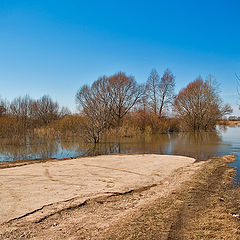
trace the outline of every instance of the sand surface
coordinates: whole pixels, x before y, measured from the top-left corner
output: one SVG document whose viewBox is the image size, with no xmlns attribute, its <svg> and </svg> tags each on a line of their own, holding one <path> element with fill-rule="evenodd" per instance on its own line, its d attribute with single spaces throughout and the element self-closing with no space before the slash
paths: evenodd
<svg viewBox="0 0 240 240">
<path fill-rule="evenodd" d="M 151 155 L 112 155 L 82 158 L 60 161 L 54 161 L 43 163 L 38 163 L 19 167 L 0 169 L 0 223 L 6 222 L 12 219 L 20 217 L 43 207 L 59 202 L 65 202 L 74 199 L 84 202 L 85 200 L 94 198 L 100 196 L 106 196 L 113 193 L 122 193 L 130 190 L 162 183 L 175 171 L 181 168 L 191 168 L 195 159 L 181 156 Z"/>
</svg>

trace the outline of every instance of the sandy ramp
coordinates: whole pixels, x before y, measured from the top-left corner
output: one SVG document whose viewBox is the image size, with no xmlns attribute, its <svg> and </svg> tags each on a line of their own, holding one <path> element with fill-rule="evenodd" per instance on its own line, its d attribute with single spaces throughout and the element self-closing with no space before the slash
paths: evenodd
<svg viewBox="0 0 240 240">
<path fill-rule="evenodd" d="M 107 155 L 109 156 L 88 157 L 62 161 L 52 161 L 44 163 L 37 163 L 19 167 L 3 169 L 0 170 L 0 223 L 2 223 L 21 216 L 47 205 L 77 197 L 83 201 L 87 199 L 116 192 L 124 192 L 129 190 L 160 183 L 174 171 L 180 168 L 191 165 L 195 160 L 192 158 L 177 156 L 155 155 Z"/>
</svg>

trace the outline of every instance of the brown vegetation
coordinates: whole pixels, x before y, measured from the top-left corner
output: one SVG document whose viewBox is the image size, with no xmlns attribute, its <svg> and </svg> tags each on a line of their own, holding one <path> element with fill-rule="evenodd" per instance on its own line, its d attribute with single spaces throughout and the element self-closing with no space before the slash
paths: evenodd
<svg viewBox="0 0 240 240">
<path fill-rule="evenodd" d="M 159 198 L 153 203 L 147 205 L 140 210 L 134 212 L 126 218 L 120 219 L 114 223 L 96 239 L 174 239 L 178 240 L 187 239 L 232 239 L 236 240 L 239 239 L 239 220 L 232 215 L 239 212 L 239 198 L 240 192 L 238 188 L 232 188 L 232 178 L 235 171 L 225 164 L 234 160 L 233 156 L 227 157 L 212 159 L 200 169 L 196 173 L 190 181 L 182 185 L 182 187 L 165 198 Z"/>
<path fill-rule="evenodd" d="M 99 142 L 101 137 L 105 130 L 111 127 L 121 127 L 123 117 L 139 102 L 144 92 L 142 87 L 138 85 L 132 76 L 127 76 L 123 73 L 120 72 L 110 77 L 101 77 L 90 86 L 85 85 L 77 92 L 76 98 L 79 108 L 82 114 L 85 118 L 83 122 L 83 137 L 89 140 L 93 139 L 95 143 Z"/>
<path fill-rule="evenodd" d="M 166 70 L 160 81 L 157 71 L 153 70 L 148 79 L 146 86 L 137 84 L 133 77 L 120 72 L 109 77 L 101 77 L 90 86 L 85 85 L 77 92 L 76 99 L 81 113 L 85 118 L 86 122 L 83 122 L 82 135 L 90 141 L 99 142 L 105 132 L 108 134 L 116 131 L 120 136 L 132 136 L 138 133 L 156 133 L 172 131 L 177 129 L 175 122 L 174 127 L 170 126 L 172 121 L 163 116 L 163 111 L 173 102 L 174 78 L 172 74 L 169 70 Z"/>
<path fill-rule="evenodd" d="M 132 137 L 141 134 L 152 134 L 165 133 L 182 130 L 206 130 L 213 129 L 216 125 L 218 120 L 224 115 L 231 112 L 231 108 L 227 105 L 223 105 L 216 88 L 211 77 L 208 81 L 204 81 L 200 78 L 190 84 L 185 88 L 180 91 L 176 98 L 174 94 L 175 78 L 170 70 L 166 70 L 161 78 L 154 68 L 148 78 L 146 84 L 138 84 L 133 76 L 128 76 L 124 73 L 120 72 L 109 77 L 104 76 L 93 82 L 91 86 L 85 85 L 80 88 L 76 95 L 76 101 L 81 114 L 71 114 L 69 110 L 61 107 L 47 95 L 35 100 L 28 96 L 19 97 L 10 102 L 0 99 L 0 137 L 8 137 L 13 138 L 31 136 L 35 135 L 40 136 L 56 137 L 63 136 L 81 136 L 85 141 L 96 143 L 100 141 L 106 136 Z"/>
<path fill-rule="evenodd" d="M 181 124 L 184 129 L 193 130 L 207 130 L 212 129 L 216 126 L 218 119 L 220 119 L 225 115 L 230 113 L 233 111 L 229 105 L 223 105 L 219 95 L 216 90 L 209 81 L 203 81 L 200 77 L 196 80 L 188 84 L 187 87 L 181 90 L 175 100 L 174 107 Z"/>
<path fill-rule="evenodd" d="M 159 116 L 154 114 L 151 112 L 141 111 L 140 109 L 140 111 L 129 114 L 124 118 L 122 126 L 118 129 L 119 136 L 132 137 L 136 135 L 138 134 L 136 133 L 143 134 L 157 134 L 164 133 L 175 132 L 179 131 L 179 124 L 177 120 L 165 117 L 160 118 Z"/>
<path fill-rule="evenodd" d="M 231 121 L 225 120 L 222 120 L 218 121 L 219 126 L 220 125 L 227 126 L 233 126 L 240 125 L 240 121 Z"/>
<path fill-rule="evenodd" d="M 60 108 L 58 103 L 53 101 L 49 96 L 46 95 L 36 100 L 34 100 L 27 95 L 23 97 L 17 97 L 11 103 L 1 101 L 1 105 L 0 126 L 0 137 L 8 137 L 12 138 L 15 137 L 31 135 L 34 133 L 34 129 L 42 127 L 47 125 L 54 121 L 62 118 L 70 112 L 65 108 Z"/>
</svg>

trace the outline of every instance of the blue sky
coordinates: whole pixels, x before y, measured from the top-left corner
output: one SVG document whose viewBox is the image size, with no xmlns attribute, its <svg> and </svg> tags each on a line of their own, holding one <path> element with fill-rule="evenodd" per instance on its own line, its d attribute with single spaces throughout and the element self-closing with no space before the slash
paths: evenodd
<svg viewBox="0 0 240 240">
<path fill-rule="evenodd" d="M 11 100 L 17 96 L 28 94 L 35 98 L 48 94 L 62 105 L 75 109 L 75 95 L 78 89 L 85 83 L 91 83 L 100 76 L 112 74 L 119 71 L 123 71 L 134 76 L 139 83 L 145 82 L 152 68 L 156 68 L 160 74 L 167 68 L 171 69 L 176 77 L 176 92 L 200 75 L 204 78 L 210 73 L 214 75 L 220 84 L 221 95 L 225 102 L 229 102 L 235 110 L 235 114 L 240 115 L 237 106 L 238 99 L 236 88 L 235 72 L 240 74 L 240 2 L 236 0 L 181 1 L 127 0 L 112 1 L 50 0 L 35 1 L 31 0 L 0 0 L 0 95 Z"/>
</svg>

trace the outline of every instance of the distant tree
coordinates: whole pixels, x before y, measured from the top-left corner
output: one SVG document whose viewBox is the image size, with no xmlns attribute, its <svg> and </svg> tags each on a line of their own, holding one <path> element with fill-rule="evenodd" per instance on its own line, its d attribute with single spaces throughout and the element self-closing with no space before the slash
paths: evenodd
<svg viewBox="0 0 240 240">
<path fill-rule="evenodd" d="M 31 115 L 31 108 L 34 101 L 29 95 L 27 95 L 23 97 L 18 97 L 13 100 L 10 104 L 9 109 L 10 114 L 11 114 L 17 118 L 19 119 L 19 120 L 22 124 L 22 128 L 26 130 L 26 129 L 30 127 L 31 123 L 30 119 Z"/>
<path fill-rule="evenodd" d="M 235 76 L 236 76 L 237 86 L 237 91 L 238 97 L 240 100 L 240 77 L 237 73 Z M 240 104 L 238 104 L 239 106 L 238 105 L 240 111 Z"/>
<path fill-rule="evenodd" d="M 159 92 L 160 84 L 160 78 L 158 72 L 157 73 L 156 69 L 152 69 L 152 70 L 148 78 L 146 85 L 146 92 L 148 105 L 150 109 L 150 110 L 154 112 L 154 114 L 158 114 L 159 112 L 159 106 L 160 90 Z"/>
<path fill-rule="evenodd" d="M 90 87 L 86 85 L 82 86 L 76 95 L 76 101 L 78 105 L 80 111 L 85 117 L 84 121 L 82 121 L 82 135 L 84 139 L 91 142 L 98 143 L 105 129 L 109 126 L 110 122 L 111 115 L 108 104 L 105 100 L 103 95 L 101 94 L 103 89 L 99 85 L 101 84 L 101 80 L 99 80 Z"/>
<path fill-rule="evenodd" d="M 61 107 L 59 113 L 59 118 L 62 118 L 66 116 L 71 114 L 71 112 L 68 107 Z"/>
<path fill-rule="evenodd" d="M 189 130 L 206 130 L 211 129 L 215 127 L 218 119 L 222 118 L 223 116 L 232 112 L 232 108 L 228 105 L 224 105 L 219 95 L 214 87 L 207 81 L 203 81 L 201 77 L 192 82 L 187 85 L 187 87 L 181 90 L 175 100 L 174 105 L 175 110 L 177 115 L 180 120 L 183 127 Z"/>
<path fill-rule="evenodd" d="M 214 93 L 219 94 L 220 92 L 219 90 L 220 84 L 219 84 L 214 76 L 215 75 L 209 74 L 206 79 L 206 81 L 211 88 Z"/>
<path fill-rule="evenodd" d="M 122 119 L 133 107 L 133 106 L 139 102 L 144 91 L 143 87 L 137 84 L 133 77 L 132 77 L 120 72 L 116 74 L 109 77 L 105 76 L 101 77 L 90 86 L 85 85 L 77 92 L 76 97 L 76 101 L 80 111 L 86 118 L 85 126 L 83 128 L 83 132 L 87 140 L 92 139 L 95 143 L 99 142 L 101 137 L 105 130 L 111 127 L 115 126 L 120 127 Z"/>
<path fill-rule="evenodd" d="M 5 109 L 4 105 L 0 105 L 0 117 L 2 117 L 6 112 L 6 107 Z"/>
<path fill-rule="evenodd" d="M 61 114 L 61 110 L 58 103 L 52 100 L 49 95 L 45 95 L 38 99 L 32 103 L 31 108 L 31 117 L 38 123 L 36 124 L 40 126 L 42 125 L 46 125 L 50 123 L 51 121 L 59 119 L 63 113 L 63 111 Z M 62 110 L 67 111 L 69 111 L 65 109 L 66 110 L 62 109 Z"/>
<path fill-rule="evenodd" d="M 175 79 L 171 71 L 167 69 L 164 73 L 160 80 L 160 78 L 157 71 L 153 69 L 150 74 L 147 81 L 146 86 L 146 99 L 148 108 L 156 115 L 159 115 L 159 117 L 163 117 L 163 112 L 171 107 L 173 102 L 174 102 L 174 95 Z"/>
<path fill-rule="evenodd" d="M 0 98 L 0 117 L 4 116 L 4 114 L 5 116 L 8 110 L 8 105 L 9 105 L 7 100 L 2 100 L 4 99 Z"/>
<path fill-rule="evenodd" d="M 162 78 L 161 79 L 159 87 L 160 103 L 159 112 L 159 116 L 162 117 L 164 108 L 165 109 L 168 109 L 170 106 L 174 101 L 174 95 L 175 79 L 172 73 L 168 68 L 164 73 Z"/>
<path fill-rule="evenodd" d="M 108 78 L 108 87 L 107 89 L 109 92 L 108 96 L 110 97 L 110 111 L 112 114 L 113 118 L 118 126 L 120 126 L 122 118 L 140 101 L 144 93 L 144 89 L 143 85 L 138 85 L 133 76 L 128 76 L 124 73 L 120 72 L 118 73 L 113 75 Z"/>
</svg>

